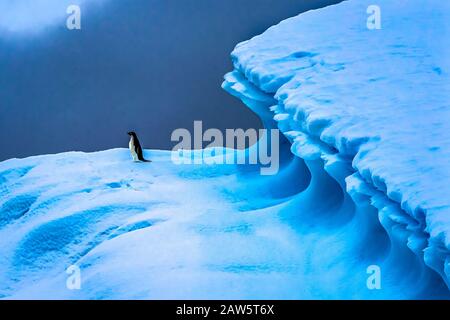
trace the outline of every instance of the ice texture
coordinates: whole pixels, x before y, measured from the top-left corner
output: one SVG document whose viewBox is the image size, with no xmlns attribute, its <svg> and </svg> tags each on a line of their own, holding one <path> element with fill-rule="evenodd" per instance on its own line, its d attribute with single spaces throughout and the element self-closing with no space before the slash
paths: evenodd
<svg viewBox="0 0 450 320">
<path fill-rule="evenodd" d="M 228 78 L 241 76 L 257 88 L 276 99 L 276 104 L 272 109 L 280 129 L 292 136 L 292 152 L 302 158 L 335 156 L 351 161 L 352 170 L 345 180 L 345 187 L 350 194 L 361 192 L 372 195 L 372 204 L 378 208 L 381 222 L 391 233 L 391 237 L 401 237 L 416 254 L 424 259 L 426 264 L 438 272 L 450 287 L 450 83 L 449 79 L 450 63 L 450 2 L 435 0 L 394 1 L 382 0 L 376 2 L 381 14 L 381 29 L 368 29 L 367 24 L 371 11 L 372 1 L 351 0 L 322 9 L 308 12 L 284 21 L 250 40 L 239 44 L 232 53 L 235 70 Z"/>
<path fill-rule="evenodd" d="M 265 128 L 281 128 L 279 173 L 262 177 L 258 165 L 174 164 L 169 151 L 145 150 L 145 155 L 152 163 L 133 163 L 127 149 L 116 149 L 92 153 L 73 152 L 0 162 L 0 297 L 6 299 L 399 299 L 450 298 L 449 283 L 449 182 L 450 150 L 448 90 L 449 57 L 447 48 L 449 4 L 442 1 L 376 1 L 381 8 L 382 26 L 381 30 L 368 30 L 366 26 L 368 0 L 350 0 L 336 5 L 299 15 L 269 29 L 265 33 L 237 46 L 232 55 L 235 70 L 226 75 L 223 88 L 238 98 L 260 117 Z M 262 139 L 248 150 L 206 150 L 207 157 L 213 158 L 226 151 L 228 156 L 250 157 L 266 139 Z M 67 286 L 72 265 L 81 271 L 81 288 L 77 290 Z M 381 286 L 376 290 L 367 285 L 373 265 L 380 269 Z M 198 159 L 204 152 L 199 150 L 186 154 Z"/>
</svg>

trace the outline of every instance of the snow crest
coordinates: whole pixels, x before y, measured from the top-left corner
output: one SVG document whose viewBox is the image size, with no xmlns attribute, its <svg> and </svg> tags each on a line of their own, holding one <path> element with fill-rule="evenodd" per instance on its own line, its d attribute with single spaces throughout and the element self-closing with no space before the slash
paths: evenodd
<svg viewBox="0 0 450 320">
<path fill-rule="evenodd" d="M 278 125 L 292 144 L 292 153 L 307 161 L 322 161 L 325 170 L 334 176 L 356 206 L 370 205 L 377 210 L 378 219 L 389 237 L 389 245 L 384 262 L 407 266 L 414 259 L 418 269 L 430 268 L 438 273 L 444 282 L 450 287 L 450 137 L 449 73 L 450 69 L 449 47 L 445 40 L 449 36 L 450 2 L 415 0 L 407 3 L 383 0 L 376 2 L 381 11 L 381 30 L 371 30 L 366 27 L 367 9 L 372 2 L 350 0 L 333 6 L 299 15 L 270 28 L 264 33 L 238 45 L 232 54 L 235 70 L 226 76 L 224 87 L 237 96 L 241 96 L 246 83 L 277 101 L 267 108 L 273 112 Z"/>
</svg>

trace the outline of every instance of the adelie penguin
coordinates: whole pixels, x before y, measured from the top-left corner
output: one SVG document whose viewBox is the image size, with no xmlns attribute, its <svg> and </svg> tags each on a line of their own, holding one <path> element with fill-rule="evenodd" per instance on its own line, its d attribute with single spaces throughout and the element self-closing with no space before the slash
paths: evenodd
<svg viewBox="0 0 450 320">
<path fill-rule="evenodd" d="M 132 131 L 127 133 L 130 136 L 129 147 L 133 160 L 136 162 L 140 161 L 145 162 L 151 162 L 151 160 L 146 160 L 143 155 L 142 147 L 141 146 L 138 138 L 135 132 Z"/>
</svg>

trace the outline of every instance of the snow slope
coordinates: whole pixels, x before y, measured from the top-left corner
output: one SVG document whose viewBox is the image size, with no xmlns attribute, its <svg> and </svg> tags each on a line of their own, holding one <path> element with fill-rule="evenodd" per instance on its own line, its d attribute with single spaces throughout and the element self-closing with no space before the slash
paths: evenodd
<svg viewBox="0 0 450 320">
<path fill-rule="evenodd" d="M 384 29 L 370 31 L 365 28 L 367 1 L 349 0 L 338 5 L 306 13 L 271 28 L 260 36 L 239 45 L 232 54 L 235 70 L 226 76 L 223 87 L 259 115 L 267 128 L 280 127 L 284 134 L 281 142 L 279 173 L 272 176 L 262 176 L 257 165 L 175 165 L 168 151 L 145 151 L 153 163 L 133 163 L 126 148 L 88 154 L 77 152 L 10 160 L 0 163 L 0 297 L 7 299 L 28 298 L 55 299 L 162 299 L 166 298 L 205 299 L 380 299 L 449 298 L 449 153 L 447 88 L 448 68 L 444 41 L 434 41 L 447 34 L 445 15 L 448 5 L 435 1 L 410 1 L 411 7 L 380 0 Z M 367 286 L 367 267 L 378 265 L 381 271 L 381 290 L 370 290 Z M 81 290 L 69 290 L 66 269 L 73 264 L 81 269 Z M 254 147 L 244 151 L 227 151 L 245 157 L 256 151 Z"/>
<path fill-rule="evenodd" d="M 356 208 L 342 192 L 341 188 L 319 163 L 306 162 L 290 154 L 290 143 L 284 143 L 282 153 L 283 161 L 279 174 L 272 176 L 260 176 L 258 167 L 226 165 L 174 165 L 168 151 L 150 151 L 145 154 L 153 163 L 133 163 L 126 148 L 88 154 L 76 152 L 6 161 L 0 164 L 1 187 L 0 264 L 0 295 L 7 299 L 161 299 L 169 298 L 204 299 L 254 299 L 419 298 L 448 298 L 448 290 L 432 270 L 416 268 L 414 259 L 407 259 L 409 266 L 399 261 L 392 266 L 385 263 L 389 256 L 389 243 L 387 235 L 377 222 L 376 212 L 365 207 Z M 383 272 L 382 290 L 369 290 L 366 285 L 368 265 L 380 264 Z M 81 290 L 71 290 L 65 285 L 69 277 L 66 271 L 73 264 L 81 269 Z"/>
<path fill-rule="evenodd" d="M 402 249 L 405 244 L 431 268 L 438 272 L 450 287 L 450 126 L 450 51 L 448 41 L 450 33 L 450 2 L 434 0 L 394 1 L 382 0 L 375 2 L 381 9 L 381 30 L 370 30 L 366 27 L 367 9 L 373 2 L 351 0 L 319 10 L 306 13 L 284 21 L 268 30 L 263 34 L 238 45 L 232 54 L 235 71 L 227 76 L 224 88 L 231 87 L 248 82 L 277 101 L 272 110 L 280 128 L 292 142 L 292 152 L 304 159 L 324 159 L 325 165 L 338 160 L 349 170 L 338 179 L 357 204 L 362 197 L 378 209 L 379 219 L 389 235 L 393 251 Z"/>
</svg>

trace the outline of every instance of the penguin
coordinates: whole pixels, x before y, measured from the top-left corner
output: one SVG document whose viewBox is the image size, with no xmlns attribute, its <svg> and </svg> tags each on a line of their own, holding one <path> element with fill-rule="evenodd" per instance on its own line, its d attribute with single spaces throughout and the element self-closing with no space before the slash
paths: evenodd
<svg viewBox="0 0 450 320">
<path fill-rule="evenodd" d="M 151 162 L 150 160 L 146 160 L 143 156 L 143 152 L 138 138 L 135 132 L 132 131 L 127 133 L 130 136 L 129 147 L 133 160 L 136 162 L 140 161 L 145 162 Z"/>
</svg>

